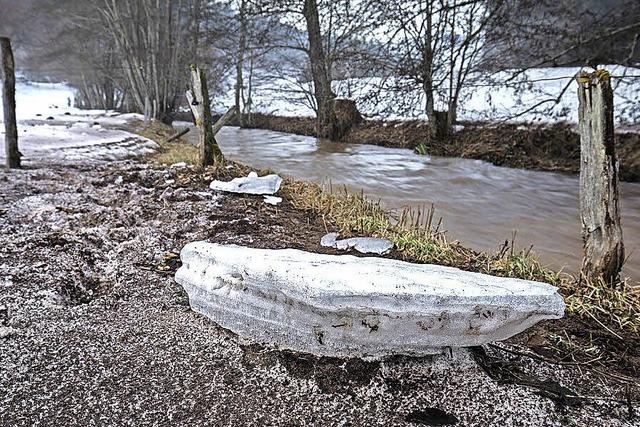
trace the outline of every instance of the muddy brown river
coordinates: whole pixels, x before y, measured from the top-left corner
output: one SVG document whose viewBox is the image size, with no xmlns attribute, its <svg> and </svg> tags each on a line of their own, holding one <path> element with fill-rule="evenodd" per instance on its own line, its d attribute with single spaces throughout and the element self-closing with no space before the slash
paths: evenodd
<svg viewBox="0 0 640 427">
<path fill-rule="evenodd" d="M 436 217 L 442 217 L 449 236 L 476 250 L 495 250 L 517 230 L 516 245 L 524 248 L 533 245 L 544 265 L 574 273 L 579 269 L 581 256 L 578 187 L 578 176 L 499 167 L 478 160 L 422 156 L 414 154 L 411 150 L 380 147 L 371 145 L 339 144 L 308 137 L 269 131 L 225 127 L 217 137 L 225 154 L 233 159 L 258 168 L 268 168 L 302 179 L 344 184 L 353 189 L 362 190 L 372 199 L 379 199 L 387 209 L 399 209 L 406 206 L 419 207 L 434 205 Z M 640 281 L 640 183 L 621 183 L 621 205 L 624 237 L 628 259 L 622 274 L 633 278 L 634 282 Z M 190 138 L 198 137 L 196 132 L 189 132 Z"/>
</svg>

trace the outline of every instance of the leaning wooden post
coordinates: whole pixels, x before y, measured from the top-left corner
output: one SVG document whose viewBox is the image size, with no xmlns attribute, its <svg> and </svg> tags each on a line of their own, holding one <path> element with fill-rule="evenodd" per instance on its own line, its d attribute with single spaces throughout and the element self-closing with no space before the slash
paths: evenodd
<svg viewBox="0 0 640 427">
<path fill-rule="evenodd" d="M 186 94 L 190 107 L 194 116 L 196 126 L 199 128 L 200 133 L 199 144 L 201 151 L 201 165 L 205 167 L 224 162 L 224 158 L 215 138 L 215 135 L 212 129 L 212 121 L 208 91 L 205 76 L 202 70 L 192 64 L 191 68 L 192 88 Z"/>
<path fill-rule="evenodd" d="M 230 107 L 226 113 L 212 126 L 212 131 L 214 135 L 215 136 L 226 124 L 236 113 L 237 109 L 235 105 L 231 107 Z"/>
<path fill-rule="evenodd" d="M 21 164 L 20 155 L 18 148 L 18 137 L 15 107 L 16 109 L 15 96 L 15 70 L 14 59 L 11 46 L 10 39 L 5 37 L 0 37 L 0 56 L 2 59 L 2 71 L 3 89 L 2 94 L 3 100 L 5 139 L 6 165 L 9 168 L 19 168 Z"/>
<path fill-rule="evenodd" d="M 580 200 L 584 257 L 582 267 L 582 273 L 585 279 L 594 281 L 601 280 L 611 285 L 617 282 L 624 259 L 624 249 L 618 202 L 618 174 L 614 143 L 613 106 L 613 93 L 609 73 L 603 69 L 592 73 L 581 72 L 577 77 L 579 104 L 579 128 L 581 143 Z"/>
</svg>

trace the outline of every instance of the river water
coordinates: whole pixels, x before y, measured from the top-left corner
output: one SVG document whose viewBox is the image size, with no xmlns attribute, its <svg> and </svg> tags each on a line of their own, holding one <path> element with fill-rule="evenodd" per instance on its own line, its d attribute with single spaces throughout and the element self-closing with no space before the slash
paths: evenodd
<svg viewBox="0 0 640 427">
<path fill-rule="evenodd" d="M 498 167 L 482 161 L 469 159 L 420 156 L 410 150 L 364 145 L 334 143 L 313 138 L 270 131 L 224 127 L 217 137 L 224 153 L 230 158 L 258 168 L 269 168 L 296 178 L 345 185 L 354 190 L 361 190 L 372 199 L 380 200 L 383 206 L 390 209 L 397 209 L 408 206 L 419 207 L 434 205 L 436 218 L 442 217 L 444 226 L 449 236 L 472 248 L 479 250 L 496 250 L 517 231 L 516 246 L 527 248 L 532 244 L 544 265 L 574 273 L 579 269 L 581 256 L 578 186 L 578 176 Z M 640 183 L 621 183 L 621 202 L 623 231 L 628 259 L 622 274 L 633 278 L 634 282 L 640 280 Z M 198 137 L 192 130 L 188 135 L 192 140 Z"/>
</svg>

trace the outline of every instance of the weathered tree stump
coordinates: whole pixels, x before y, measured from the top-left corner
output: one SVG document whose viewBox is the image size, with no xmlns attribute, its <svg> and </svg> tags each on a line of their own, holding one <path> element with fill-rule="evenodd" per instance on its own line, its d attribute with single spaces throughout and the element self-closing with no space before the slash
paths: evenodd
<svg viewBox="0 0 640 427">
<path fill-rule="evenodd" d="M 199 146 L 201 150 L 201 166 L 205 167 L 224 162 L 224 157 L 217 143 L 212 127 L 212 122 L 208 90 L 204 72 L 200 68 L 191 65 L 192 89 L 185 93 L 195 120 L 195 124 L 200 130 Z"/>
<path fill-rule="evenodd" d="M 432 138 L 438 141 L 444 141 L 450 138 L 453 133 L 452 129 L 452 125 L 449 120 L 449 111 L 434 111 L 432 119 L 430 120 L 431 134 Z"/>
<path fill-rule="evenodd" d="M 580 199 L 584 259 L 583 257 L 582 272 L 585 279 L 594 281 L 601 280 L 609 284 L 616 284 L 624 259 L 624 249 L 618 202 L 618 174 L 614 143 L 613 106 L 613 96 L 609 73 L 604 70 L 599 70 L 593 73 L 581 73 L 577 76 L 579 104 L 579 127 L 581 142 Z"/>
<path fill-rule="evenodd" d="M 327 102 L 328 104 L 326 111 L 328 115 L 328 120 L 324 123 L 318 121 L 318 137 L 337 141 L 341 139 L 350 131 L 352 127 L 362 122 L 363 118 L 357 108 L 355 101 L 346 99 L 332 99 Z"/>
<path fill-rule="evenodd" d="M 18 137 L 16 116 L 15 107 L 16 109 L 15 94 L 15 68 L 14 59 L 11 46 L 10 39 L 5 37 L 0 37 L 0 56 L 2 60 L 2 71 L 3 89 L 2 93 L 4 114 L 5 140 L 6 166 L 9 168 L 19 168 L 21 165 L 21 155 L 18 149 Z"/>
</svg>

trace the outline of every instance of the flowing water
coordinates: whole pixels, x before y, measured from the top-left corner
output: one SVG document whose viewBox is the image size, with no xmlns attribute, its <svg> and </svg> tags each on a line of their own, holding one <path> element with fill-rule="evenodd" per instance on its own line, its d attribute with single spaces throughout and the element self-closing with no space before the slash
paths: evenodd
<svg viewBox="0 0 640 427">
<path fill-rule="evenodd" d="M 414 154 L 411 150 L 364 145 L 334 143 L 313 138 L 264 130 L 255 130 L 224 127 L 217 137 L 223 151 L 228 157 L 258 168 L 269 168 L 300 179 L 319 181 L 330 181 L 334 184 L 344 184 L 353 189 L 361 190 L 372 199 L 379 199 L 386 208 L 435 206 L 435 217 L 443 217 L 443 224 L 449 236 L 476 250 L 496 250 L 517 230 L 516 245 L 525 248 L 533 245 L 543 264 L 573 273 L 579 269 L 581 253 L 578 188 L 578 176 L 499 167 L 478 160 L 422 156 Z M 621 183 L 621 202 L 623 231 L 628 259 L 623 274 L 640 281 L 640 183 Z M 192 139 L 197 138 L 197 131 L 188 133 Z"/>
</svg>

